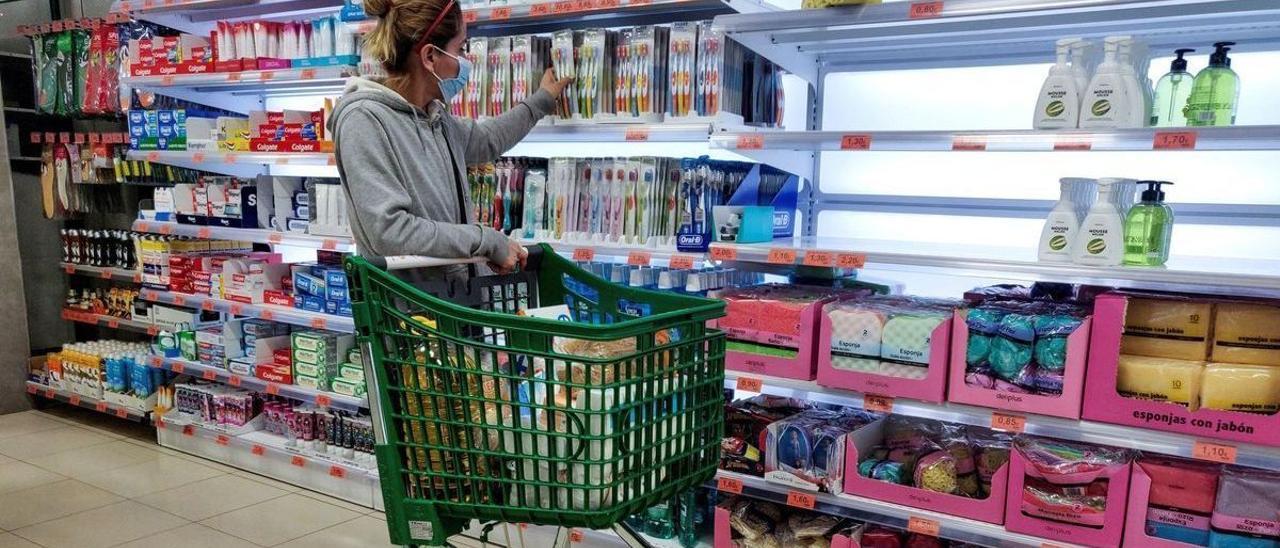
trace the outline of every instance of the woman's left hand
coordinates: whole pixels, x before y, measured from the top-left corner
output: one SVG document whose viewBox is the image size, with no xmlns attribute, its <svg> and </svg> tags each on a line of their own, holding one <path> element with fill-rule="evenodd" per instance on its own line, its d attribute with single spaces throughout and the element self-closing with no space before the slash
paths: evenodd
<svg viewBox="0 0 1280 548">
<path fill-rule="evenodd" d="M 557 78 L 553 68 L 547 68 L 545 71 L 541 81 L 540 89 L 545 90 L 554 98 L 559 98 L 566 88 L 573 80 L 572 78 Z"/>
</svg>

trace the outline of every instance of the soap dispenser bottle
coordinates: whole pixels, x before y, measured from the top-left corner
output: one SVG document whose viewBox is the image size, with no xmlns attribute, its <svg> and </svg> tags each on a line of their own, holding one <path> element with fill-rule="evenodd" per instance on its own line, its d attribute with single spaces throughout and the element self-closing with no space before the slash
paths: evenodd
<svg viewBox="0 0 1280 548">
<path fill-rule="evenodd" d="M 1033 128 L 1038 129 L 1057 129 L 1077 127 L 1078 122 L 1081 92 L 1077 85 L 1074 72 L 1068 64 L 1072 45 L 1079 40 L 1075 38 L 1066 38 L 1056 41 L 1056 63 L 1050 67 L 1048 76 L 1041 87 L 1037 101 Z"/>
<path fill-rule="evenodd" d="M 1184 110 L 1193 87 L 1194 76 L 1187 71 L 1187 62 L 1183 55 L 1196 51 L 1193 49 L 1184 48 L 1175 50 L 1176 57 L 1171 64 L 1170 71 L 1161 77 L 1155 89 L 1155 93 L 1151 115 L 1150 125 L 1154 127 L 1178 127 L 1187 125 Z"/>
<path fill-rule="evenodd" d="M 1112 266 L 1121 265 L 1123 258 L 1123 219 L 1114 201 L 1116 188 L 1125 186 L 1125 179 L 1103 178 L 1097 181 L 1098 188 L 1097 199 L 1082 224 L 1080 232 L 1073 245 L 1073 260 L 1078 264 L 1097 266 Z"/>
<path fill-rule="evenodd" d="M 1142 192 L 1140 203 L 1132 207 L 1126 216 L 1124 233 L 1125 237 L 1124 265 L 1140 266 L 1160 266 L 1165 264 L 1168 259 L 1174 216 L 1172 209 L 1164 203 L 1165 195 L 1161 186 L 1174 184 L 1163 181 L 1139 181 L 1137 185 L 1146 185 L 1147 189 Z"/>
<path fill-rule="evenodd" d="M 1072 261 L 1073 244 L 1078 235 L 1082 216 L 1080 202 L 1085 189 L 1093 190 L 1093 181 L 1087 179 L 1071 178 L 1062 178 L 1060 182 L 1060 199 L 1050 212 L 1042 230 L 1039 247 L 1038 257 L 1040 261 L 1068 263 Z"/>
<path fill-rule="evenodd" d="M 1123 73 L 1124 67 L 1118 62 L 1118 53 L 1121 42 L 1127 37 L 1106 37 L 1104 41 L 1104 60 L 1098 67 L 1088 87 L 1081 107 L 1079 128 L 1121 128 L 1123 120 L 1127 120 L 1130 115 L 1127 109 L 1129 99 L 1126 94 L 1126 85 Z"/>
<path fill-rule="evenodd" d="M 1234 42 L 1219 42 L 1214 44 L 1215 52 L 1210 56 L 1209 65 L 1196 75 L 1186 107 L 1186 117 L 1189 126 L 1225 126 L 1234 125 L 1238 108 L 1239 90 L 1239 77 L 1230 67 L 1231 61 L 1227 54 Z"/>
</svg>

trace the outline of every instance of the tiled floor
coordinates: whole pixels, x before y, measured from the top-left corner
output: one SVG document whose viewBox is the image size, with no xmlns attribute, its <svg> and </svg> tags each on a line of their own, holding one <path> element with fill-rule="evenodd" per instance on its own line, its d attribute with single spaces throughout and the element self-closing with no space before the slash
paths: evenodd
<svg viewBox="0 0 1280 548">
<path fill-rule="evenodd" d="M 276 546 L 295 548 L 377 548 L 390 546 L 381 513 L 157 446 L 154 429 L 83 410 L 61 407 L 0 416 L 0 548 L 170 548 L 246 548 Z"/>
</svg>

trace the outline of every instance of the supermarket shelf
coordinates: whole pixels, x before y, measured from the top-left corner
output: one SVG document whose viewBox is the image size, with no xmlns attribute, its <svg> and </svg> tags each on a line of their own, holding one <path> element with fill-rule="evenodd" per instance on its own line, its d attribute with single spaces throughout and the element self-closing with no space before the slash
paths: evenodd
<svg viewBox="0 0 1280 548">
<path fill-rule="evenodd" d="M 1066 547 L 1071 545 L 1045 539 L 1007 531 L 1002 526 L 909 507 L 846 494 L 813 493 L 804 491 L 813 496 L 815 503 L 813 509 L 819 512 L 907 530 L 909 520 L 915 518 L 933 521 L 939 525 L 939 537 L 948 539 L 995 547 L 1029 547 L 1040 548 L 1046 546 Z M 786 505 L 792 488 L 768 482 L 762 478 L 720 470 L 716 478 L 740 482 L 743 495 Z M 707 488 L 717 488 L 717 481 L 707 483 Z"/>
<path fill-rule="evenodd" d="M 468 22 L 468 35 L 491 36 L 530 32 L 545 32 L 565 28 L 629 26 L 664 22 L 700 20 L 735 12 L 730 3 L 719 0 L 541 0 L 535 2 L 478 8 L 464 11 L 464 17 Z"/>
<path fill-rule="evenodd" d="M 198 92 L 227 92 L 252 95 L 286 92 L 305 91 L 318 93 L 325 92 L 341 92 L 347 78 L 357 74 L 354 66 L 326 66 L 310 68 L 295 68 L 268 70 L 255 70 L 232 72 L 211 72 L 200 74 L 185 74 L 140 76 L 121 78 L 122 84 L 140 88 L 160 90 L 170 93 L 175 89 L 188 89 Z"/>
<path fill-rule="evenodd" d="M 61 314 L 62 319 L 70 321 L 114 329 L 120 329 L 153 335 L 157 334 L 157 328 L 153 324 L 106 315 L 96 314 L 90 312 L 64 308 Z"/>
<path fill-rule="evenodd" d="M 1230 36 L 1255 51 L 1280 48 L 1280 6 L 1271 0 L 951 0 L 899 2 L 821 10 L 799 10 L 776 13 L 723 15 L 716 18 L 716 27 L 816 86 L 820 73 L 1043 62 L 1052 61 L 1055 40 L 1066 35 L 1094 39 L 1119 34 L 1141 36 L 1153 51 L 1165 51 L 1191 43 L 1212 43 L 1215 37 Z"/>
<path fill-rule="evenodd" d="M 36 110 L 31 108 L 17 107 L 12 107 L 6 106 L 2 108 L 6 112 L 10 112 L 18 114 L 22 114 L 35 115 L 40 113 Z"/>
<path fill-rule="evenodd" d="M 103 400 L 52 387 L 33 381 L 27 380 L 26 385 L 26 391 L 30 394 L 111 415 L 135 422 L 146 423 L 149 412 L 137 409 L 111 404 Z"/>
<path fill-rule="evenodd" d="M 153 151 L 131 150 L 127 154 L 128 159 L 165 163 L 174 163 L 183 165 L 201 167 L 205 164 L 222 165 L 271 165 L 330 166 L 337 165 L 333 153 L 313 152 L 238 152 L 216 151 Z"/>
<path fill-rule="evenodd" d="M 712 134 L 710 147 L 731 150 L 846 151 L 969 151 L 1004 152 L 1086 151 L 1150 151 L 1154 150 L 1251 151 L 1280 150 L 1280 125 L 1205 128 L 1139 128 L 1135 129 L 1042 131 L 1035 130 L 961 131 L 801 131 L 737 133 L 725 132 Z"/>
<path fill-rule="evenodd" d="M 13 161 L 41 162 L 43 161 L 42 158 L 38 157 L 14 156 L 10 156 L 8 160 Z"/>
<path fill-rule="evenodd" d="M 157 440 L 160 445 L 335 497 L 370 508 L 382 509 L 380 485 L 376 471 L 361 467 L 345 460 L 301 452 L 285 446 L 285 438 L 261 431 L 234 436 L 205 426 L 180 419 L 157 417 Z"/>
<path fill-rule="evenodd" d="M 189 295 L 143 288 L 140 292 L 140 298 L 147 301 L 220 312 L 242 317 L 249 317 L 306 327 L 348 333 L 354 333 L 354 321 L 349 317 L 312 312 L 290 307 L 262 304 L 252 305 L 198 295 Z"/>
<path fill-rule="evenodd" d="M 145 221 L 140 220 L 133 223 L 132 227 L 134 231 L 168 235 L 184 236 L 205 239 L 220 239 L 251 242 L 255 243 L 272 244 L 347 252 L 354 251 L 355 245 L 351 238 L 319 236 L 304 234 L 280 232 L 267 229 L 251 229 L 190 225 L 171 222 Z"/>
<path fill-rule="evenodd" d="M 717 260 L 780 264 L 809 264 L 823 260 L 835 261 L 838 266 L 854 266 L 863 261 L 871 269 L 952 274 L 989 278 L 1004 275 L 1017 279 L 1036 279 L 1142 289 L 1196 291 L 1258 296 L 1280 296 L 1280 260 L 1173 256 L 1165 267 L 1093 267 L 1070 264 L 1037 262 L 1035 249 L 980 245 L 823 237 L 779 240 L 769 244 L 746 244 L 712 243 L 710 256 Z"/>
<path fill-rule="evenodd" d="M 64 262 L 60 264 L 66 274 L 71 275 L 77 275 L 123 282 L 140 283 L 142 277 L 141 273 L 133 270 L 90 266 Z"/>
<path fill-rule="evenodd" d="M 673 257 L 678 257 L 682 260 L 686 259 L 695 267 L 702 265 L 707 259 L 706 253 L 687 253 L 679 252 L 670 247 L 661 247 L 635 246 L 613 243 L 578 242 L 564 241 L 550 241 L 535 239 L 523 241 L 525 243 L 545 243 L 561 254 L 572 257 L 576 260 L 591 260 L 617 262 L 628 262 L 634 264 L 648 264 L 656 266 L 669 266 Z"/>
<path fill-rule="evenodd" d="M 1000 411 L 982 407 L 950 403 L 932 403 L 895 397 L 892 401 L 892 413 L 897 414 L 991 428 L 994 413 L 1026 417 L 1024 433 L 1068 440 L 1130 448 L 1142 451 L 1191 458 L 1196 437 L 1096 422 Z M 845 406 L 863 407 L 863 394 L 847 390 L 820 386 L 814 381 L 805 381 L 726 371 L 725 387 L 736 389 L 741 378 L 760 380 L 761 393 Z M 1259 468 L 1280 471 L 1280 452 L 1277 448 L 1246 444 L 1231 444 L 1237 449 L 1237 464 Z"/>
<path fill-rule="evenodd" d="M 354 412 L 368 408 L 368 400 L 364 398 L 355 398 L 306 388 L 299 386 L 268 382 L 255 377 L 235 375 L 226 370 L 182 359 L 152 356 L 148 358 L 149 366 L 237 387 L 278 395 L 320 406 Z"/>
</svg>

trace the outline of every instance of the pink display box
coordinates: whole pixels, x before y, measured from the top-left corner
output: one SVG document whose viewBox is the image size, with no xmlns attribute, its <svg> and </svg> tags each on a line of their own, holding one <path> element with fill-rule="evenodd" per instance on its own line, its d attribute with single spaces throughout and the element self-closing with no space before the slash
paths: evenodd
<svg viewBox="0 0 1280 548">
<path fill-rule="evenodd" d="M 953 321 L 949 318 L 933 331 L 930 341 L 930 362 L 924 379 L 915 379 L 894 377 L 872 373 L 844 370 L 833 367 L 831 350 L 832 322 L 828 314 L 820 312 L 820 328 L 817 344 L 818 348 L 817 381 L 820 385 L 878 395 L 909 398 L 934 402 L 942 402 L 945 396 L 947 380 L 946 376 Z"/>
<path fill-rule="evenodd" d="M 861 548 L 860 542 L 842 534 L 835 534 L 832 539 L 830 544 L 831 548 Z"/>
<path fill-rule="evenodd" d="M 1084 415 L 1086 419 L 1212 438 L 1274 446 L 1280 446 L 1280 414 L 1268 415 L 1206 409 L 1200 409 L 1193 412 L 1178 404 L 1145 400 L 1120 396 L 1116 390 L 1120 346 L 1124 329 L 1124 320 L 1130 294 L 1115 292 L 1099 296 L 1095 302 L 1094 317 L 1097 323 L 1092 335 Z"/>
<path fill-rule="evenodd" d="M 1127 493 L 1129 484 L 1131 464 L 1117 465 L 1099 474 L 1109 479 L 1108 492 L 1109 496 L 1103 518 L 1103 527 L 1096 528 L 1027 516 L 1020 511 L 1024 495 L 1025 481 L 1029 466 L 1018 450 L 1012 449 L 1009 467 L 1009 486 L 1006 499 L 1005 530 L 1070 543 L 1105 548 L 1120 546 L 1125 519 Z"/>
<path fill-rule="evenodd" d="M 1151 479 L 1141 466 L 1133 465 L 1131 479 L 1125 523 L 1124 540 L 1124 545 L 1148 548 L 1196 548 L 1197 545 L 1148 536 L 1146 532 L 1146 524 L 1151 484 Z M 1206 524 L 1210 518 L 1204 517 Z"/>
<path fill-rule="evenodd" d="M 864 477 L 858 473 L 859 454 L 869 451 L 883 440 L 883 419 L 855 431 L 847 437 L 846 460 L 843 492 L 863 497 L 934 511 L 995 524 L 1002 524 L 1005 520 L 1007 484 L 1010 465 L 1006 464 L 996 471 L 992 479 L 991 495 L 986 499 L 978 499 L 936 492 Z"/>
<path fill-rule="evenodd" d="M 1068 338 L 1067 352 L 1062 395 L 1050 396 L 997 391 L 968 385 L 965 381 L 966 373 L 966 354 L 969 336 L 969 330 L 966 322 L 967 310 L 957 310 L 952 325 L 953 330 L 948 389 L 948 401 L 1027 413 L 1034 413 L 1076 419 L 1081 418 L 1081 404 L 1085 389 L 1085 373 L 1093 317 L 1088 317 Z"/>
<path fill-rule="evenodd" d="M 816 378 L 817 342 L 817 329 L 823 306 L 836 297 L 820 298 L 805 306 L 797 313 L 782 303 L 765 300 L 749 300 L 729 301 L 727 305 L 727 315 L 719 320 L 719 326 L 726 334 L 727 338 L 798 349 L 796 358 L 776 357 L 727 350 L 726 354 L 725 367 L 729 370 L 801 380 L 812 380 Z"/>
</svg>

